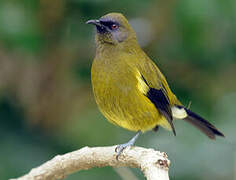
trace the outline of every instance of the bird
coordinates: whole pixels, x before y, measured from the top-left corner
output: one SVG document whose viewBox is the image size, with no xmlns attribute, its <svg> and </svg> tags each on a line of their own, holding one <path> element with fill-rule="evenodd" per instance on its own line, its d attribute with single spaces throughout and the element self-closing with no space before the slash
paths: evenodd
<svg viewBox="0 0 236 180">
<path fill-rule="evenodd" d="M 85 23 L 96 26 L 95 45 L 96 43 L 96 54 L 91 67 L 91 82 L 95 100 L 101 112 L 106 118 L 110 122 L 116 125 L 137 133 L 127 143 L 121 144 L 116 147 L 117 159 L 124 149 L 129 146 L 133 146 L 135 142 L 142 133 L 151 130 L 157 131 L 161 127 L 171 131 L 176 135 L 176 131 L 173 122 L 176 119 L 181 119 L 191 124 L 197 128 L 203 133 L 211 139 L 215 139 L 217 135 L 224 137 L 223 133 L 219 131 L 216 127 L 202 117 L 183 105 L 177 98 L 170 88 L 165 77 L 158 67 L 139 46 L 135 32 L 124 15 L 120 13 L 111 12 L 97 19 L 90 20 Z"/>
</svg>

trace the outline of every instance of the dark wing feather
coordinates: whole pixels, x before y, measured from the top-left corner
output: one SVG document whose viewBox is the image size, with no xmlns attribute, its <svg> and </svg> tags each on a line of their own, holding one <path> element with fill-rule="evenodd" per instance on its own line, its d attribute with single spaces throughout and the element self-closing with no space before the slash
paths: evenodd
<svg viewBox="0 0 236 180">
<path fill-rule="evenodd" d="M 176 134 L 176 132 L 173 123 L 173 118 L 170 106 L 168 96 L 167 98 L 165 90 L 166 89 L 162 88 L 159 90 L 158 90 L 154 88 L 149 87 L 149 90 L 146 95 L 149 99 L 155 106 L 162 115 L 166 118 L 170 125 L 175 136 Z M 147 85 L 149 86 L 147 82 L 143 76 L 142 77 L 142 78 Z"/>
<path fill-rule="evenodd" d="M 147 96 L 150 100 L 164 117 L 166 118 L 170 125 L 175 136 L 176 134 L 175 129 L 173 124 L 173 120 L 172 113 L 170 107 L 169 102 L 164 93 L 163 94 L 163 89 L 158 90 L 153 88 L 150 88 L 148 92 L 147 91 Z"/>
</svg>

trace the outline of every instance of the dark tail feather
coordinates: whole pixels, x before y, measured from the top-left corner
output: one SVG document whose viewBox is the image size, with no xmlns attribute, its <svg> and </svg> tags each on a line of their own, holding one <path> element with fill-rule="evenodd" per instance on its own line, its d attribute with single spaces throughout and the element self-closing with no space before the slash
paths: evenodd
<svg viewBox="0 0 236 180">
<path fill-rule="evenodd" d="M 211 139 L 215 139 L 215 136 L 220 136 L 224 137 L 224 134 L 220 132 L 217 128 L 201 117 L 193 112 L 186 108 L 185 109 L 188 115 L 188 117 L 184 118 L 184 120 L 190 123 L 200 130 Z"/>
</svg>

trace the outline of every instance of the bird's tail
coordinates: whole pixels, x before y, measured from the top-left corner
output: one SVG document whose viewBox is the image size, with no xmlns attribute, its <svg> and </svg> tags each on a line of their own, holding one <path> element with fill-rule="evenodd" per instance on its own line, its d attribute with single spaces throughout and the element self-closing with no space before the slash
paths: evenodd
<svg viewBox="0 0 236 180">
<path fill-rule="evenodd" d="M 195 113 L 186 108 L 182 106 L 177 106 L 179 105 L 172 107 L 172 111 L 173 117 L 177 118 L 178 119 L 182 119 L 190 123 L 197 128 L 211 139 L 215 139 L 215 136 L 220 136 L 224 137 L 224 134 L 219 131 L 216 127 L 207 121 L 206 120 Z"/>
</svg>

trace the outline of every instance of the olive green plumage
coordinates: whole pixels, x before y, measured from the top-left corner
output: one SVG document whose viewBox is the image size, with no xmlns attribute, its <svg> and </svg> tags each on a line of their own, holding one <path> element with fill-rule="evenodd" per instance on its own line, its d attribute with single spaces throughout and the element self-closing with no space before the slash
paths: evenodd
<svg viewBox="0 0 236 180">
<path fill-rule="evenodd" d="M 91 73 L 93 90 L 96 101 L 100 110 L 107 119 L 114 124 L 133 131 L 144 131 L 153 129 L 158 125 L 173 131 L 175 133 L 174 127 L 172 122 L 173 118 L 182 119 L 192 123 L 208 136 L 215 139 L 215 135 L 223 136 L 212 124 L 206 124 L 205 120 L 193 113 L 182 105 L 170 89 L 164 76 L 159 69 L 149 57 L 144 52 L 139 46 L 136 38 L 136 34 L 124 16 L 118 13 L 111 13 L 102 17 L 98 20 L 91 20 L 86 23 L 96 25 L 97 32 L 96 35 L 96 55 L 93 62 Z"/>
</svg>

